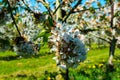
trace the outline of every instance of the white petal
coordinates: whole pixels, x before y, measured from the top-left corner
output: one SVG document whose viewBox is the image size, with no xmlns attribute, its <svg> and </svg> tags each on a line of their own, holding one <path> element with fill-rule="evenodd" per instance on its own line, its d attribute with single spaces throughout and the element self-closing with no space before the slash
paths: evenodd
<svg viewBox="0 0 120 80">
<path fill-rule="evenodd" d="M 67 69 L 66 65 L 62 64 L 57 66 L 65 70 Z"/>
</svg>

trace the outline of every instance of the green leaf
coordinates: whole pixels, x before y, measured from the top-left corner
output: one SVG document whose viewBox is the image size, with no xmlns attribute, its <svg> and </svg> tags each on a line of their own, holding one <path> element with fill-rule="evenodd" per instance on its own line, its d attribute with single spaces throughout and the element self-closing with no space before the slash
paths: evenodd
<svg viewBox="0 0 120 80">
<path fill-rule="evenodd" d="M 94 13 L 95 11 L 96 10 L 92 7 L 89 8 L 91 13 Z"/>
<path fill-rule="evenodd" d="M 106 0 L 106 1 L 109 5 L 110 1 L 110 0 Z"/>
<path fill-rule="evenodd" d="M 51 26 L 55 26 L 54 25 L 52 18 L 49 17 L 48 19 Z"/>
<path fill-rule="evenodd" d="M 105 20 L 106 14 L 104 14 L 104 15 L 100 17 L 100 21 Z"/>
<path fill-rule="evenodd" d="M 98 7 L 101 7 L 101 3 L 99 2 L 97 2 Z"/>
<path fill-rule="evenodd" d="M 42 30 L 39 35 L 39 37 L 41 37 L 45 35 L 46 31 L 47 30 Z"/>
<path fill-rule="evenodd" d="M 15 25 L 11 23 L 5 25 L 8 26 L 10 28 L 11 28 Z"/>
<path fill-rule="evenodd" d="M 117 11 L 114 16 L 115 17 L 119 17 L 120 15 L 120 11 Z"/>
</svg>

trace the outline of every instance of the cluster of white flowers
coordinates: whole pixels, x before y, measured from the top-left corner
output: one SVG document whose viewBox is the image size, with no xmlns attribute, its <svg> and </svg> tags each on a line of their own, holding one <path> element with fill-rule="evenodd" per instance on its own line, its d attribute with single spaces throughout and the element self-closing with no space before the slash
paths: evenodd
<svg viewBox="0 0 120 80">
<path fill-rule="evenodd" d="M 71 68 L 69 67 L 76 68 L 79 64 L 79 63 L 85 60 L 86 58 L 86 50 L 85 46 L 80 39 L 80 33 L 78 29 L 77 30 L 76 25 L 71 25 L 64 23 L 63 24 L 59 22 L 55 25 L 57 26 L 51 30 L 52 35 L 49 38 L 49 43 L 50 41 L 53 45 L 51 49 L 51 51 L 57 52 L 56 53 L 56 57 L 52 58 L 56 60 L 58 66 L 64 69 Z"/>
<path fill-rule="evenodd" d="M 9 14 L 6 14 L 6 12 L 2 13 L 5 15 L 3 17 L 1 14 L 0 19 L 0 38 L 4 39 L 7 38 L 12 39 L 12 38 L 14 34 L 12 30 L 14 29 L 14 27 L 10 27 L 9 29 L 9 26 L 12 22 L 12 20 Z M 6 24 L 6 25 L 5 26 L 5 24 Z"/>
<path fill-rule="evenodd" d="M 27 12 L 27 11 L 21 16 L 23 16 L 22 20 L 22 24 L 25 26 L 21 29 L 21 34 L 25 37 L 26 37 L 27 40 L 26 41 L 22 39 L 18 39 L 17 42 L 14 47 L 14 50 L 18 55 L 23 56 L 28 56 L 35 55 L 37 52 L 38 54 L 38 52 L 40 48 L 40 44 L 41 38 L 38 37 L 39 33 L 40 33 L 40 29 L 37 25 L 37 24 L 34 23 L 34 19 L 32 14 Z M 19 23 L 21 23 L 20 21 Z M 19 38 L 21 38 L 20 36 Z"/>
<path fill-rule="evenodd" d="M 32 14 L 28 13 L 27 11 L 26 12 L 25 11 L 23 16 L 26 16 L 22 18 L 22 22 L 25 26 L 22 31 L 21 31 L 23 35 L 27 36 L 27 37 L 29 41 L 34 41 L 37 37 L 40 32 L 41 31 L 40 28 L 37 26 L 37 24 L 34 23 L 34 18 L 32 17 Z M 39 39 L 38 39 L 39 40 Z M 39 42 L 39 41 L 38 42 Z"/>
<path fill-rule="evenodd" d="M 17 37 L 15 41 L 16 42 L 16 46 L 14 46 L 14 51 L 20 56 L 24 56 L 22 57 L 29 56 L 36 55 L 38 50 L 39 50 L 40 46 L 40 44 L 34 44 L 34 43 L 30 41 L 26 41 L 25 38 L 21 37 Z"/>
</svg>

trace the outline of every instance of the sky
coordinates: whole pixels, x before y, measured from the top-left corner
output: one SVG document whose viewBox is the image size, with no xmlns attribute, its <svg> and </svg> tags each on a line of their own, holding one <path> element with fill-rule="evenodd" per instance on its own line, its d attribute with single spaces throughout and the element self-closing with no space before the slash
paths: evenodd
<svg viewBox="0 0 120 80">
<path fill-rule="evenodd" d="M 32 6 L 36 6 L 37 5 L 40 7 L 40 11 L 44 12 L 45 10 L 46 12 L 46 8 L 41 4 L 38 4 L 35 2 L 37 0 L 30 0 L 30 1 L 32 5 Z M 50 3 L 51 3 L 50 6 L 52 10 L 54 8 L 52 4 L 56 1 L 54 0 L 45 0 Z M 103 0 L 96 0 L 101 2 L 100 3 L 102 4 L 103 7 L 105 3 L 105 1 Z M 86 1 L 90 1 L 88 0 L 82 0 L 82 5 L 84 5 Z M 91 4 L 95 7 L 97 7 L 97 4 L 95 3 Z M 72 4 L 72 6 L 76 5 L 74 4 L 76 3 Z M 78 0 L 75 1 L 77 2 Z"/>
<path fill-rule="evenodd" d="M 45 6 L 40 3 L 39 4 L 35 1 L 37 0 L 23 0 L 26 1 L 27 5 L 28 3 L 30 7 L 31 6 L 32 11 L 33 10 L 37 9 L 41 12 L 47 11 L 48 10 L 44 7 Z M 51 9 L 54 9 L 54 6 L 52 4 L 56 1 L 54 0 L 45 0 L 50 3 L 52 3 L 50 5 Z M 105 1 L 103 0 L 97 0 L 101 2 L 100 3 L 102 4 L 103 7 L 105 3 Z M 86 1 L 90 1 L 88 0 L 82 0 L 82 5 L 84 5 Z M 91 4 L 95 7 L 97 7 L 97 4 L 95 3 Z M 71 5 L 74 6 L 76 4 L 74 3 Z M 1 3 L 2 0 L 0 0 Z M 75 1 L 77 2 L 78 0 Z"/>
</svg>

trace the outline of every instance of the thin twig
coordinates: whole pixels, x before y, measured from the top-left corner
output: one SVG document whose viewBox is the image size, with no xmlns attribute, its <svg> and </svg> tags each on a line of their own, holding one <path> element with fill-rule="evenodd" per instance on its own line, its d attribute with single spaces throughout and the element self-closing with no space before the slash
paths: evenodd
<svg viewBox="0 0 120 80">
<path fill-rule="evenodd" d="M 67 19 L 70 15 L 81 2 L 83 0 L 79 0 L 77 3 L 70 11 L 66 16 L 63 21 L 64 22 L 66 22 Z"/>
<path fill-rule="evenodd" d="M 53 18 L 50 7 L 46 7 L 48 6 L 44 5 L 48 3 L 41 1 L 41 2 L 45 7 L 48 11 L 50 16 L 52 17 L 50 18 Z"/>
<path fill-rule="evenodd" d="M 106 39 L 108 38 L 105 38 L 95 35 L 93 35 L 93 36 L 102 40 L 105 41 L 110 44 L 111 39 L 110 38 Z"/>
<path fill-rule="evenodd" d="M 33 11 L 32 11 L 30 7 L 26 4 L 24 0 L 22 0 L 22 1 L 27 8 L 25 9 L 27 9 L 33 13 L 35 12 Z"/>
<path fill-rule="evenodd" d="M 61 2 L 58 7 L 57 7 L 53 13 L 53 15 L 54 15 L 63 3 L 64 2 Z"/>
<path fill-rule="evenodd" d="M 90 8 L 88 9 L 87 9 L 76 11 L 71 12 L 74 13 L 86 11 L 91 10 Z M 93 8 L 96 9 L 100 9 L 105 7 L 100 7 L 98 8 Z"/>
<path fill-rule="evenodd" d="M 10 9 L 10 12 L 13 22 L 14 23 L 17 30 L 21 38 L 21 34 L 15 21 L 15 19 L 13 15 L 11 7 L 9 1 L 7 0 L 9 9 Z"/>
</svg>

